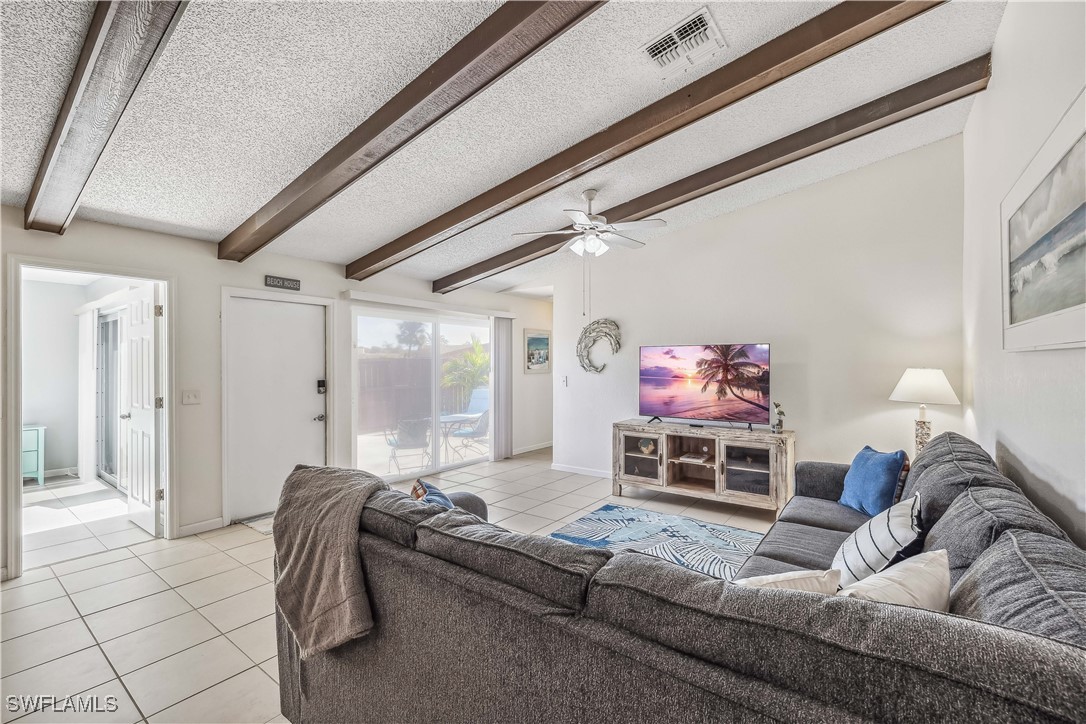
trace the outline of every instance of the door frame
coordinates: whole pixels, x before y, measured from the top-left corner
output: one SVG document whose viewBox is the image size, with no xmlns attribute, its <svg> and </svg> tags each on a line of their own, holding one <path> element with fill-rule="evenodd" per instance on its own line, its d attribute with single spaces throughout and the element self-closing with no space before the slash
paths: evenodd
<svg viewBox="0 0 1086 724">
<path fill-rule="evenodd" d="M 236 287 L 223 287 L 220 307 L 221 407 L 222 422 L 221 427 L 222 524 L 229 526 L 232 522 L 229 505 L 230 482 L 228 472 L 229 429 L 231 420 L 227 393 L 231 373 L 227 347 L 228 331 L 230 327 L 230 302 L 234 299 L 244 299 L 301 304 L 324 307 L 325 325 L 325 373 L 326 387 L 325 398 L 326 412 L 325 445 L 326 465 L 334 465 L 336 431 L 340 414 L 337 402 L 335 352 L 335 318 L 336 299 L 332 298 Z"/>
<path fill-rule="evenodd" d="M 5 580 L 22 575 L 23 534 L 22 527 L 22 484 L 18 451 L 21 444 L 22 408 L 22 270 L 24 266 L 132 278 L 164 283 L 166 315 L 163 320 L 166 328 L 162 343 L 166 348 L 158 370 L 165 403 L 164 430 L 159 433 L 165 459 L 161 465 L 164 496 L 165 538 L 175 538 L 178 534 L 178 492 L 172 482 L 177 479 L 176 432 L 177 428 L 174 383 L 176 379 L 175 358 L 177 346 L 177 280 L 175 276 L 143 269 L 11 254 L 6 256 L 7 276 L 4 297 L 8 335 L 4 364 L 4 434 L 1 443 L 4 447 L 4 495 L 5 509 L 4 520 L 6 556 L 1 577 Z"/>
</svg>

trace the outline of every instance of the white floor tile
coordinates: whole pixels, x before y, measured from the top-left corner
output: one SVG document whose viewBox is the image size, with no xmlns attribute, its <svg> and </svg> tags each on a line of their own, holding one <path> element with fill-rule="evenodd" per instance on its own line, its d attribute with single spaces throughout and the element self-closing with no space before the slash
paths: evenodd
<svg viewBox="0 0 1086 724">
<path fill-rule="evenodd" d="M 272 584 L 269 583 L 200 608 L 199 611 L 221 631 L 225 633 L 270 614 L 274 613 L 274 594 Z"/>
<path fill-rule="evenodd" d="M 527 490 L 521 493 L 521 497 L 531 498 L 543 502 L 550 501 L 567 494 L 562 491 L 551 489 L 545 487 L 535 488 L 536 489 Z"/>
<path fill-rule="evenodd" d="M 207 539 L 207 542 L 221 550 L 226 550 L 240 546 L 264 540 L 267 536 L 247 526 L 243 526 L 241 530 L 236 531 Z"/>
<path fill-rule="evenodd" d="M 488 521 L 492 523 L 499 523 L 507 518 L 517 514 L 518 511 L 509 510 L 498 506 L 489 506 L 488 511 Z"/>
<path fill-rule="evenodd" d="M 213 555 L 204 556 L 163 568 L 157 569 L 157 574 L 170 585 L 175 587 L 238 568 L 242 565 L 236 560 L 228 555 L 216 551 Z"/>
<path fill-rule="evenodd" d="M 126 500 L 118 498 L 109 499 L 71 506 L 67 508 L 83 523 L 121 516 L 128 516 L 128 505 Z"/>
<path fill-rule="evenodd" d="M 23 508 L 22 514 L 24 535 L 71 526 L 78 526 L 82 522 L 71 511 L 64 507 L 56 507 L 44 504 L 34 504 Z"/>
<path fill-rule="evenodd" d="M 79 613 L 67 596 L 15 610 L 0 615 L 0 635 L 5 642 L 13 638 L 51 627 L 70 620 L 79 618 Z"/>
<path fill-rule="evenodd" d="M 107 535 L 113 533 L 126 530 L 137 527 L 131 521 L 126 510 L 124 514 L 111 517 L 103 518 L 85 523 L 86 527 L 90 530 L 97 536 Z"/>
<path fill-rule="evenodd" d="M 0 597 L 0 610 L 4 613 L 59 597 L 64 595 L 64 590 L 59 581 L 53 578 L 49 578 L 40 582 L 12 589 L 3 593 Z"/>
<path fill-rule="evenodd" d="M 34 713 L 18 720 L 20 724 L 105 724 L 134 724 L 142 720 L 139 712 L 125 690 L 119 678 L 81 693 L 80 697 L 87 699 L 96 697 L 101 706 L 105 707 L 108 701 L 113 701 L 117 707 L 114 712 L 102 711 L 79 712 L 69 709 L 58 711 L 47 710 Z"/>
<path fill-rule="evenodd" d="M 522 533 L 530 533 L 552 522 L 551 520 L 526 513 L 520 513 L 502 521 L 501 526 L 509 530 Z"/>
<path fill-rule="evenodd" d="M 560 520 L 564 517 L 577 512 L 576 508 L 567 507 L 556 502 L 547 502 L 526 511 L 532 515 L 554 521 Z"/>
<path fill-rule="evenodd" d="M 173 546 L 138 556 L 152 569 L 162 568 L 220 552 L 217 548 L 201 540 L 189 542 L 185 545 Z"/>
<path fill-rule="evenodd" d="M 161 578 L 150 572 L 112 583 L 72 594 L 71 599 L 80 612 L 84 616 L 166 590 L 170 587 Z"/>
<path fill-rule="evenodd" d="M 123 675 L 216 637 L 220 632 L 195 610 L 140 629 L 102 644 L 102 649 L 119 674 Z"/>
<path fill-rule="evenodd" d="M 32 533 L 26 533 L 23 537 L 23 552 L 36 550 L 52 546 L 93 537 L 95 535 L 84 525 L 80 523 Z"/>
<path fill-rule="evenodd" d="M 558 504 L 574 508 L 583 508 L 600 502 L 604 496 L 587 496 L 575 493 L 571 493 L 555 499 L 552 501 Z"/>
<path fill-rule="evenodd" d="M 187 537 L 171 539 L 159 538 L 143 543 L 130 546 L 129 549 L 132 553 L 138 556 L 166 549 L 190 544 L 196 542 L 201 542 L 200 538 L 196 536 L 187 536 Z"/>
<path fill-rule="evenodd" d="M 119 549 L 54 564 L 50 567 L 55 575 L 62 576 L 127 559 L 133 558 L 132 553 L 126 549 Z"/>
<path fill-rule="evenodd" d="M 122 530 L 115 532 L 97 536 L 100 542 L 108 548 L 113 549 L 149 541 L 154 540 L 156 538 L 141 528 L 136 527 Z"/>
<path fill-rule="evenodd" d="M 229 526 L 224 527 L 203 532 L 196 534 L 198 538 L 205 540 L 222 535 L 239 531 L 248 528 L 245 524 L 236 523 Z"/>
<path fill-rule="evenodd" d="M 114 678 L 114 673 L 98 647 L 91 647 L 69 655 L 6 677 L 0 680 L 5 696 L 49 695 L 59 697 L 66 697 L 105 683 Z M 6 705 L 3 709 L 4 721 L 19 717 L 19 712 L 10 713 Z"/>
<path fill-rule="evenodd" d="M 260 668 L 273 680 L 278 684 L 279 678 L 278 657 L 276 656 L 260 664 Z"/>
<path fill-rule="evenodd" d="M 184 613 L 193 609 L 186 601 L 173 590 L 168 590 L 120 605 L 86 616 L 85 621 L 97 639 L 103 642 Z"/>
<path fill-rule="evenodd" d="M 123 676 L 122 680 L 141 710 L 148 716 L 159 712 L 252 666 L 252 662 L 224 636 L 220 636 Z M 223 717 L 219 721 L 229 720 Z"/>
<path fill-rule="evenodd" d="M 44 567 L 24 572 L 20 577 L 3 581 L 0 585 L 0 591 L 5 591 L 39 582 L 54 577 L 52 570 L 48 567 Z"/>
<path fill-rule="evenodd" d="M 4 642 L 0 652 L 0 676 L 6 676 L 25 670 L 95 645 L 95 641 L 82 620 L 77 619 L 21 636 Z"/>
<path fill-rule="evenodd" d="M 255 571 L 269 581 L 274 581 L 274 558 L 267 558 L 247 565 L 249 568 Z"/>
<path fill-rule="evenodd" d="M 65 590 L 70 594 L 89 589 L 149 572 L 150 569 L 137 558 L 131 557 L 116 562 L 61 576 L 59 579 Z"/>
<path fill-rule="evenodd" d="M 566 521 L 556 521 L 532 532 L 535 535 L 544 536 L 548 536 L 552 533 L 568 524 Z"/>
<path fill-rule="evenodd" d="M 24 551 L 23 558 L 24 568 L 34 568 L 48 565 L 96 553 L 103 552 L 107 550 L 96 538 L 89 538 L 58 545 L 52 546 L 31 551 Z"/>
<path fill-rule="evenodd" d="M 500 501 L 500 507 L 506 510 L 511 510 L 517 512 L 521 512 L 538 505 L 543 501 L 518 495 Z"/>
<path fill-rule="evenodd" d="M 175 589 L 189 604 L 197 608 L 225 599 L 237 594 L 265 584 L 270 578 L 265 578 L 257 572 L 240 566 L 238 569 L 229 571 L 208 577 L 179 587 Z"/>
<path fill-rule="evenodd" d="M 231 631 L 227 636 L 231 641 L 256 663 L 261 663 L 276 655 L 276 638 L 275 615 L 270 615 Z"/>
<path fill-rule="evenodd" d="M 263 536 L 263 540 L 226 550 L 231 557 L 242 563 L 246 564 L 273 557 L 275 553 L 274 542 L 270 536 Z"/>
<path fill-rule="evenodd" d="M 279 714 L 279 693 L 277 685 L 259 668 L 254 667 L 193 696 L 149 718 L 150 723 L 185 722 L 195 724 L 218 724 L 222 722 L 230 722 L 240 724 L 263 724 Z"/>
</svg>

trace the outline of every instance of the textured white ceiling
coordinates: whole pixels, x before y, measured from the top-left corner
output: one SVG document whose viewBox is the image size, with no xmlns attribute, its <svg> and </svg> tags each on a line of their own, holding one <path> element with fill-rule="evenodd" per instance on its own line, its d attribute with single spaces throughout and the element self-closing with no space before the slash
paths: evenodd
<svg viewBox="0 0 1086 724">
<path fill-rule="evenodd" d="M 0 85 L 3 101 L 0 125 L 2 152 L 2 175 L 0 179 L 0 204 L 18 206 L 24 205 L 75 66 L 94 10 L 94 2 L 56 2 L 48 0 L 41 2 L 0 2 Z"/>
<path fill-rule="evenodd" d="M 664 81 L 651 60 L 639 48 L 706 3 L 609 2 L 462 107 L 268 247 L 271 251 L 346 263 L 576 143 L 827 9 L 833 3 L 708 3 L 729 48 L 679 77 Z"/>
<path fill-rule="evenodd" d="M 780 83 L 638 151 L 625 156 L 414 257 L 395 267 L 398 273 L 431 280 L 525 242 L 525 237 L 511 238 L 514 232 L 556 229 L 569 223 L 562 208 L 582 208 L 580 192 L 587 187 L 600 190 L 595 209 L 603 210 L 888 93 L 980 55 L 989 50 L 1002 13 L 1002 4 L 951 2 Z M 941 129 L 942 138 L 962 131 L 965 116 L 935 115 L 948 124 Z M 507 286 L 514 282 L 502 276 L 499 281 Z M 859 165 L 878 159 L 869 157 Z"/>
<path fill-rule="evenodd" d="M 961 132 L 974 99 L 966 98 L 828 150 L 655 215 L 668 221 L 667 228 L 642 231 L 635 236 L 649 244 L 666 243 L 675 232 L 772 198 L 952 136 Z M 476 283 L 469 288 L 492 291 L 504 291 L 514 288 L 552 284 L 559 270 L 581 265 L 581 259 L 571 253 L 556 253 Z M 619 248 L 609 251 L 597 264 L 622 264 L 625 256 L 638 252 Z"/>
<path fill-rule="evenodd" d="M 124 129 L 107 151 L 82 203 L 80 217 L 147 226 L 215 241 L 231 231 L 489 15 L 501 2 L 211 2 L 196 0 L 189 4 L 162 56 L 126 114 Z"/>
</svg>

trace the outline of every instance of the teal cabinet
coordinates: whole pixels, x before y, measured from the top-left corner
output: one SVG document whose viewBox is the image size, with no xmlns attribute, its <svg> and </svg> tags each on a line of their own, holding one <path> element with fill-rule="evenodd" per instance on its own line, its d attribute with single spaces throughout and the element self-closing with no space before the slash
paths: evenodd
<svg viewBox="0 0 1086 724">
<path fill-rule="evenodd" d="M 44 485 L 45 445 L 45 426 L 24 426 L 22 433 L 21 464 L 22 478 L 34 477 L 39 485 Z"/>
</svg>

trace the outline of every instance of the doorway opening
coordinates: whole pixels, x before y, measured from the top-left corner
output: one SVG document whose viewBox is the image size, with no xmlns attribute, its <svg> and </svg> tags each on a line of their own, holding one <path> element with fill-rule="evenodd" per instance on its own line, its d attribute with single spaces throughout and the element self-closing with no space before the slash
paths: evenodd
<svg viewBox="0 0 1086 724">
<path fill-rule="evenodd" d="M 167 481 L 166 379 L 168 354 L 164 304 L 168 283 L 162 280 L 53 268 L 21 263 L 15 287 L 18 333 L 12 335 L 17 412 L 21 490 L 21 569 L 31 569 L 150 541 L 166 534 L 165 488 Z"/>
</svg>

